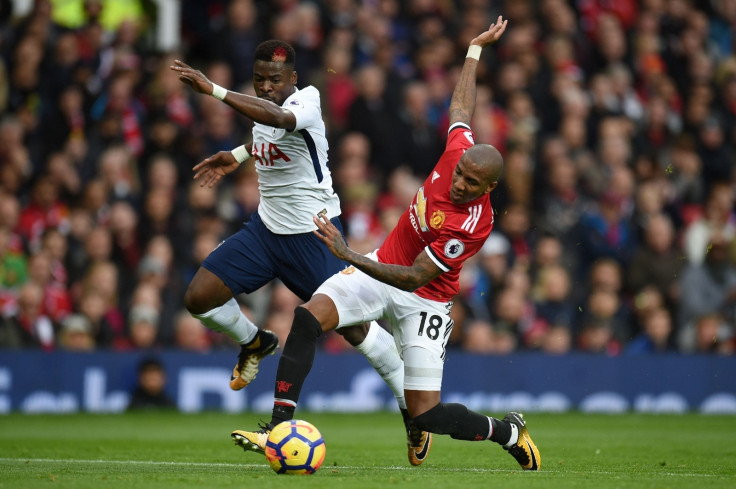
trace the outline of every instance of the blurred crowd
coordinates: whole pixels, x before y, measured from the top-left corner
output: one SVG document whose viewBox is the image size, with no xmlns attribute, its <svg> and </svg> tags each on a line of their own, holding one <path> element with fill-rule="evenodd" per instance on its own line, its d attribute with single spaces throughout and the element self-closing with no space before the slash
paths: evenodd
<svg viewBox="0 0 736 489">
<path fill-rule="evenodd" d="M 245 0 L 181 1 L 181 46 L 173 53 L 156 49 L 154 30 L 159 20 L 152 1 L 35 0 L 28 15 L 16 15 L 13 1 L 0 0 L 0 347 L 82 350 L 179 348 L 199 352 L 236 347 L 223 335 L 211 334 L 183 308 L 184 290 L 203 258 L 256 210 L 259 198 L 255 169 L 247 164 L 211 190 L 192 180 L 191 167 L 209 155 L 248 142 L 252 123 L 216 99 L 192 93 L 169 68 L 175 58 L 186 61 L 221 86 L 249 94 L 254 47 L 270 37 L 286 40 L 296 48 L 299 85 L 320 88 L 330 144 L 330 163 L 350 246 L 365 253 L 378 247 L 443 151 L 449 102 L 469 42 L 501 14 L 510 21 L 503 40 L 482 54 L 473 127 L 478 141 L 495 145 L 505 157 L 505 174 L 491 197 L 496 213 L 494 230 L 482 251 L 466 264 L 453 311 L 455 325 L 448 348 L 486 354 L 532 351 L 619 354 L 661 352 L 733 354 L 736 349 L 736 52 L 736 0 L 322 0 Z M 278 282 L 238 300 L 252 320 L 285 338 L 298 299 Z M 339 335 L 327 334 L 320 345 L 328 352 L 348 348 Z"/>
</svg>

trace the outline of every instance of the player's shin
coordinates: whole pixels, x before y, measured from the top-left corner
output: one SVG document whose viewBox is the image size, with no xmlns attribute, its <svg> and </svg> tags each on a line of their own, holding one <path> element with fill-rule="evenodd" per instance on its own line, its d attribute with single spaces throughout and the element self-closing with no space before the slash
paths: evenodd
<svg viewBox="0 0 736 489">
<path fill-rule="evenodd" d="M 297 404 L 302 386 L 312 366 L 316 350 L 316 342 L 322 331 L 319 321 L 306 309 L 302 307 L 296 307 L 293 323 L 280 359 L 277 371 L 274 393 L 274 405 L 271 422 L 272 425 L 291 419 Z"/>
<path fill-rule="evenodd" d="M 493 429 L 491 418 L 469 410 L 464 406 L 456 403 L 440 403 L 429 410 L 414 418 L 414 422 L 421 430 L 439 434 L 447 434 L 456 439 L 472 441 L 478 441 L 487 439 L 492 435 Z"/>
</svg>

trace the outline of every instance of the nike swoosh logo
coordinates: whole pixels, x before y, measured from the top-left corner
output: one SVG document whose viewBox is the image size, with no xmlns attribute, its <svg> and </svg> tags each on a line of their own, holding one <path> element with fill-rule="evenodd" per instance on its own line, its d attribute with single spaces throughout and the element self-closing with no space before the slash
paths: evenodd
<svg viewBox="0 0 736 489">
<path fill-rule="evenodd" d="M 417 452 L 415 450 L 415 455 L 418 460 L 422 460 L 426 457 L 429 450 L 429 448 L 431 440 L 431 435 L 432 434 L 428 435 L 422 448 L 421 451 Z"/>
<path fill-rule="evenodd" d="M 525 440 L 529 449 L 532 463 L 530 468 L 534 469 L 538 467 L 538 463 L 536 458 L 535 453 L 529 440 L 525 437 Z"/>
</svg>

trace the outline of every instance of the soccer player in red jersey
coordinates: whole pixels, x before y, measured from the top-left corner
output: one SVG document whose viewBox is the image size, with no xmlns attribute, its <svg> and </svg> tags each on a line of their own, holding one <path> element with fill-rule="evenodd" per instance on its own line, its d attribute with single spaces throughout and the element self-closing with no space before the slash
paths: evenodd
<svg viewBox="0 0 736 489">
<path fill-rule="evenodd" d="M 512 412 L 499 420 L 469 410 L 461 404 L 441 402 L 441 386 L 446 344 L 453 325 L 450 315 L 452 297 L 458 293 L 458 277 L 464 261 L 479 251 L 493 228 L 493 214 L 489 194 L 496 187 L 503 169 L 503 157 L 492 145 L 476 144 L 470 124 L 475 107 L 477 66 L 482 48 L 497 41 L 505 30 L 507 22 L 500 17 L 486 32 L 471 41 L 467 56 L 449 108 L 450 126 L 445 151 L 395 228 L 376 252 L 364 256 L 349 249 L 338 229 L 322 215 L 312 218 L 318 229 L 315 233 L 335 255 L 353 266 L 334 275 L 320 286 L 309 301 L 296 309 L 294 321 L 278 367 L 272 425 L 291 418 L 302 386 L 312 363 L 317 338 L 324 331 L 377 319 L 386 319 L 391 323 L 396 344 L 404 360 L 404 389 L 408 410 L 416 426 L 425 431 L 471 441 L 490 440 L 501 444 L 525 470 L 538 470 L 541 461 L 539 452 L 529 435 L 521 414 Z M 258 445 L 263 432 L 235 432 Z"/>
</svg>

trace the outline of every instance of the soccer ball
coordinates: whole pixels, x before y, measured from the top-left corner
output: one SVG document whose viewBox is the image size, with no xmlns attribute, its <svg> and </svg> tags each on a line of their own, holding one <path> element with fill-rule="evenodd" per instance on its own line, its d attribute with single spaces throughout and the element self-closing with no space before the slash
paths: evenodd
<svg viewBox="0 0 736 489">
<path fill-rule="evenodd" d="M 279 474 L 312 474 L 320 467 L 324 460 L 326 449 L 323 437 L 317 428 L 309 422 L 302 420 L 289 420 L 276 425 L 271 431 L 268 437 L 265 448 L 265 455 L 272 469 Z"/>
</svg>

